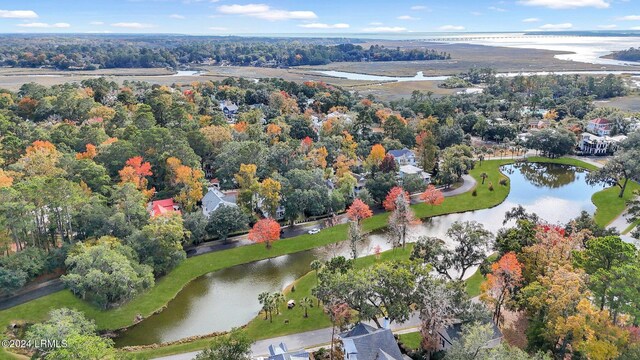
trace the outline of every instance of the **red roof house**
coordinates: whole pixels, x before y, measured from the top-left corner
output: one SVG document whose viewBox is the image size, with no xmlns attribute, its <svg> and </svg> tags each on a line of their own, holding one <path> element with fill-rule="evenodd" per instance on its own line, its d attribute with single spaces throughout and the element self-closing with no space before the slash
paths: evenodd
<svg viewBox="0 0 640 360">
<path fill-rule="evenodd" d="M 179 207 L 174 201 L 174 200 L 170 198 L 168 199 L 159 200 L 151 202 L 148 208 L 149 213 L 152 217 L 174 213 L 181 214 Z"/>
</svg>

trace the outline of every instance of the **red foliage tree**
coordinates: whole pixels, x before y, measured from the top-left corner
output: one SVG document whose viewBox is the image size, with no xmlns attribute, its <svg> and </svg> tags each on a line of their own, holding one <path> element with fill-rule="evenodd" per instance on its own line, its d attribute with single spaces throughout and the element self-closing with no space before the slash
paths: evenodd
<svg viewBox="0 0 640 360">
<path fill-rule="evenodd" d="M 359 223 L 361 220 L 372 216 L 373 214 L 369 206 L 359 199 L 355 199 L 347 211 L 347 215 L 350 220 L 355 221 Z"/>
<path fill-rule="evenodd" d="M 258 243 L 265 243 L 267 249 L 271 249 L 271 243 L 279 239 L 280 237 L 280 226 L 278 222 L 269 218 L 265 218 L 267 219 L 262 219 L 257 222 L 250 231 L 248 237 L 252 241 Z"/>
<path fill-rule="evenodd" d="M 522 265 L 518 260 L 515 252 L 508 252 L 501 258 L 491 266 L 491 273 L 487 275 L 487 281 L 481 286 L 484 292 L 483 299 L 490 302 L 494 307 L 493 319 L 498 324 L 501 320 L 502 314 L 502 309 L 506 301 L 508 301 L 513 294 L 515 289 L 522 284 L 523 280 L 522 269 Z"/>
<path fill-rule="evenodd" d="M 145 177 L 153 175 L 151 168 L 151 164 L 148 162 L 143 162 L 143 158 L 140 156 L 129 158 L 126 162 L 126 165 L 119 173 L 121 180 L 121 184 L 130 182 L 134 184 L 138 190 L 142 191 L 149 200 L 155 191 L 155 188 L 147 189 L 148 181 Z"/>
<path fill-rule="evenodd" d="M 398 168 L 397 164 L 393 155 L 389 154 L 386 154 L 382 161 L 380 165 L 380 170 L 385 173 L 387 173 L 396 172 Z"/>
<path fill-rule="evenodd" d="M 426 203 L 432 205 L 432 206 L 439 205 L 444 201 L 444 197 L 443 193 L 432 185 L 428 185 L 424 192 L 420 195 L 420 199 Z"/>
<path fill-rule="evenodd" d="M 410 198 L 408 192 L 405 191 L 405 190 L 398 186 L 391 188 L 383 202 L 384 209 L 388 211 L 392 211 L 395 210 L 396 206 L 396 200 L 400 194 L 404 194 L 404 196 L 407 202 L 410 202 Z"/>
</svg>

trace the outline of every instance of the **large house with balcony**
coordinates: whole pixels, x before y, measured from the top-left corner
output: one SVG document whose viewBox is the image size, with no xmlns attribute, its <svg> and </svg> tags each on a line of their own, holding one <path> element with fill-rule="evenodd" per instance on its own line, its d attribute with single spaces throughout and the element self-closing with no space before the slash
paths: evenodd
<svg viewBox="0 0 640 360">
<path fill-rule="evenodd" d="M 591 155 L 600 156 L 612 154 L 618 149 L 620 142 L 624 141 L 627 137 L 623 135 L 619 135 L 611 137 L 609 136 L 600 136 L 585 132 L 581 134 L 580 140 L 578 146 L 583 155 Z"/>
<path fill-rule="evenodd" d="M 597 135 L 602 137 L 610 135 L 611 131 L 611 123 L 609 120 L 602 118 L 597 118 L 592 120 L 588 123 L 586 128 L 587 132 Z"/>
</svg>

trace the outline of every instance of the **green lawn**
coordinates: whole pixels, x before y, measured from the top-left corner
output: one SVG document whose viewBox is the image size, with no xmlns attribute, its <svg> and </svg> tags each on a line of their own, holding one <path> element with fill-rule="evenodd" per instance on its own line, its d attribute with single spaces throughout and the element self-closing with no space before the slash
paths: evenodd
<svg viewBox="0 0 640 360">
<path fill-rule="evenodd" d="M 281 305 L 280 315 L 274 315 L 272 323 L 265 319 L 264 312 L 260 314 L 244 327 L 251 338 L 257 340 L 304 332 L 328 327 L 332 324 L 321 307 L 317 307 L 314 302 L 314 307 L 308 310 L 308 318 L 304 318 L 304 310 L 298 306 L 289 310 L 285 304 Z M 135 357 L 139 359 L 147 359 L 159 356 L 164 356 L 186 352 L 201 350 L 208 345 L 209 339 L 200 339 L 192 342 L 166 346 L 158 348 L 134 352 Z M 284 291 L 287 300 L 294 299 L 298 305 L 303 297 L 308 297 L 315 300 L 311 293 L 312 288 L 316 285 L 316 275 L 313 271 L 294 281 L 295 291 L 291 292 L 291 286 Z M 355 262 L 355 268 L 364 268 L 372 265 L 380 261 L 387 261 L 409 259 L 413 243 L 408 245 L 406 250 L 399 249 L 391 250 L 382 253 L 379 260 L 374 255 L 358 258 Z M 470 297 L 480 296 L 480 285 L 485 279 L 478 269 L 469 279 L 465 280 L 467 291 Z M 489 259 L 495 259 L 495 255 L 491 255 Z M 285 324 L 285 318 L 289 323 Z"/>
<path fill-rule="evenodd" d="M 528 160 L 529 162 L 533 162 L 550 163 L 568 165 L 584 168 L 591 171 L 599 169 L 598 167 L 589 163 L 579 160 L 571 158 L 554 158 L 554 159 L 543 157 L 529 157 Z"/>
<path fill-rule="evenodd" d="M 596 205 L 597 209 L 594 218 L 597 224 L 602 227 L 606 227 L 626 209 L 627 203 L 633 196 L 633 192 L 636 190 L 640 190 L 640 184 L 633 181 L 629 181 L 623 198 L 618 197 L 620 188 L 616 186 L 608 188 L 596 193 L 592 197 L 592 202 Z M 620 232 L 626 229 L 618 229 Z"/>
<path fill-rule="evenodd" d="M 406 347 L 407 348 L 415 350 L 419 349 L 421 346 L 422 337 L 420 333 L 420 332 L 415 331 L 417 332 L 412 332 L 399 335 L 399 339 Z"/>
<path fill-rule="evenodd" d="M 62 307 L 74 308 L 84 312 L 88 318 L 94 319 L 99 329 L 106 330 L 120 329 L 131 325 L 138 313 L 146 317 L 162 309 L 184 286 L 194 279 L 207 273 L 233 266 L 277 256 L 311 249 L 346 239 L 347 228 L 344 224 L 322 230 L 319 236 L 304 235 L 275 242 L 271 250 L 266 250 L 263 245 L 252 245 L 203 255 L 187 259 L 167 275 L 160 279 L 152 289 L 119 308 L 105 311 L 98 309 L 92 305 L 73 296 L 70 291 L 64 290 L 0 312 L 0 326 L 4 327 L 14 321 L 25 321 L 32 322 L 44 320 L 50 310 Z M 479 182 L 476 188 L 477 196 L 472 196 L 471 192 L 448 198 L 441 205 L 433 207 L 425 204 L 418 204 L 413 206 L 416 215 L 421 218 L 493 207 L 498 205 L 509 195 L 510 183 L 505 186 L 499 185 L 499 180 L 507 177 L 499 172 L 499 166 L 514 162 L 509 159 L 484 161 L 469 173 Z M 383 229 L 386 225 L 389 213 L 383 213 L 364 220 L 362 229 L 369 231 Z M 616 202 L 612 197 L 598 197 L 594 194 L 594 202 L 606 215 L 598 216 L 615 218 L 623 208 L 616 215 L 614 206 L 609 206 L 608 202 Z M 531 158 L 530 161 L 562 163 L 589 168 L 594 166 L 572 159 L 559 159 Z M 489 175 L 483 186 L 480 176 L 483 171 Z M 493 183 L 494 191 L 489 190 L 489 183 Z M 629 187 L 638 185 L 634 183 Z"/>
<path fill-rule="evenodd" d="M 232 266 L 310 249 L 345 240 L 347 227 L 343 224 L 322 230 L 320 234 L 313 236 L 306 234 L 276 242 L 269 251 L 261 244 L 245 246 L 228 250 L 210 253 L 187 259 L 167 275 L 160 279 L 152 289 L 124 305 L 115 309 L 104 311 L 97 308 L 92 305 L 73 296 L 70 291 L 64 290 L 0 312 L 0 326 L 5 326 L 14 320 L 35 321 L 43 320 L 51 309 L 62 307 L 74 308 L 84 312 L 90 318 L 94 319 L 99 329 L 108 330 L 123 328 L 131 325 L 137 314 L 141 314 L 146 317 L 161 309 L 169 301 L 190 281 L 205 274 Z M 467 193 L 446 199 L 442 205 L 433 207 L 425 204 L 414 205 L 415 214 L 421 218 L 444 214 L 485 208 L 498 205 L 505 199 L 509 191 L 509 186 L 498 186 L 499 179 L 505 177 L 499 171 L 499 166 L 511 162 L 508 160 L 491 160 L 477 166 L 470 174 L 478 180 L 477 197 Z M 363 221 L 363 229 L 368 232 L 386 227 L 388 212 L 371 217 Z M 479 174 L 486 171 L 489 176 L 484 185 L 480 185 L 481 180 Z M 494 183 L 495 191 L 488 191 L 488 182 Z"/>
</svg>

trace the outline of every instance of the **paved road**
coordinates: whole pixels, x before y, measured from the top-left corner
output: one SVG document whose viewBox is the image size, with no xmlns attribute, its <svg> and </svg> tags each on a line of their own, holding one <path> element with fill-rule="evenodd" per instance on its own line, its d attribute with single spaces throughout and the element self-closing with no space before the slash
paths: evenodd
<svg viewBox="0 0 640 360">
<path fill-rule="evenodd" d="M 257 357 L 266 357 L 268 354 L 268 346 L 272 344 L 278 344 L 283 341 L 291 351 L 302 349 L 307 349 L 319 347 L 330 343 L 332 330 L 330 327 L 321 329 L 262 340 L 255 342 L 252 346 L 252 356 Z M 412 331 L 416 331 L 420 324 L 419 317 L 415 313 L 407 322 L 400 324 L 392 324 L 391 328 L 394 333 L 404 333 Z M 163 357 L 155 358 L 159 360 L 192 360 L 199 352 L 190 352 L 188 353 L 179 354 Z M 374 323 L 368 323 L 373 326 L 377 327 Z"/>
<path fill-rule="evenodd" d="M 6 299 L 0 299 L 0 311 L 38 298 L 39 298 L 64 289 L 64 286 L 59 279 L 54 279 L 43 285 Z M 253 244 L 247 237 L 249 235 L 241 235 L 229 239 L 227 242 L 221 243 L 216 241 L 202 244 L 198 246 L 186 249 L 187 257 L 191 257 L 217 251 L 232 249 L 238 247 Z M 324 220 L 320 220 L 292 226 L 288 226 L 283 229 L 282 238 L 289 238 L 301 235 L 313 228 L 323 228 Z M 463 175 L 464 182 L 462 186 L 452 190 L 443 192 L 445 197 L 455 196 L 471 190 L 476 184 L 475 179 L 469 175 Z M 345 223 L 347 220 L 346 214 L 338 215 L 338 223 Z M 374 209 L 374 213 L 379 213 L 384 212 L 384 209 Z"/>
<path fill-rule="evenodd" d="M 31 288 L 27 292 L 18 293 L 17 295 L 6 298 L 0 299 L 0 310 L 4 310 L 21 304 L 50 294 L 61 290 L 65 288 L 64 284 L 62 282 L 59 278 L 56 278 L 40 284 Z"/>
</svg>

